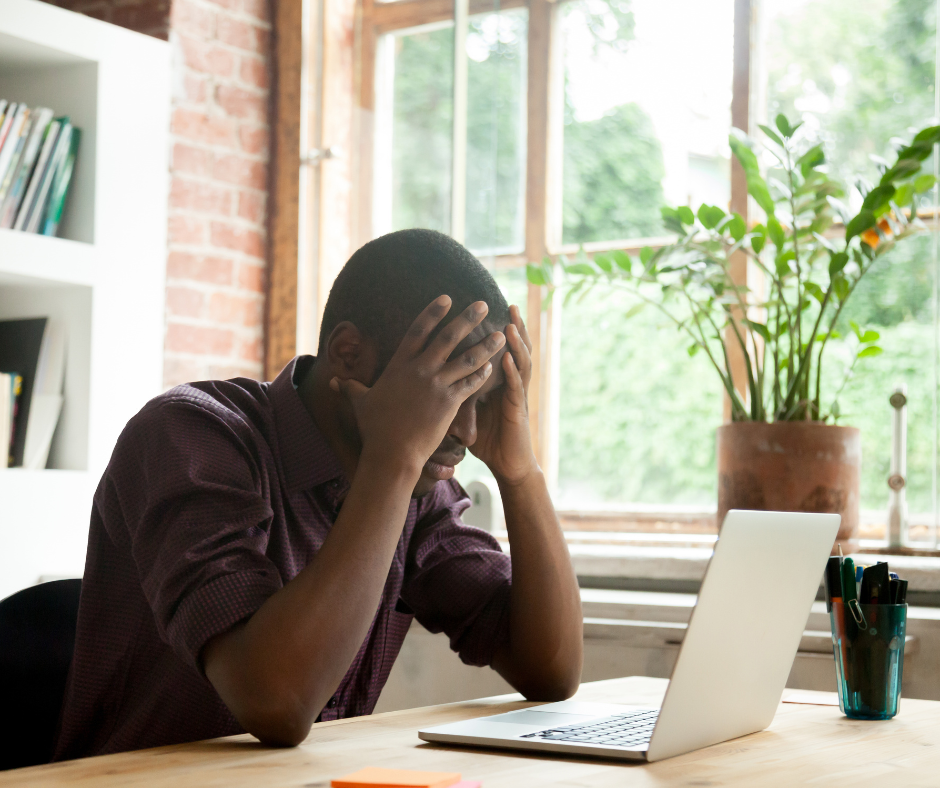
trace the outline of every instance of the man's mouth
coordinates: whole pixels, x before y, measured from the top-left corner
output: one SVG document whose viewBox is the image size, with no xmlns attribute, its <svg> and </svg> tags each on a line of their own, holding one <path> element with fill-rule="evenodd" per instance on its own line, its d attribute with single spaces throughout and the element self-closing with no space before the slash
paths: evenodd
<svg viewBox="0 0 940 788">
<path fill-rule="evenodd" d="M 455 471 L 455 466 L 463 459 L 463 455 L 436 455 L 432 456 L 424 465 L 424 471 L 426 475 L 438 481 L 447 480 L 453 478 Z"/>
</svg>

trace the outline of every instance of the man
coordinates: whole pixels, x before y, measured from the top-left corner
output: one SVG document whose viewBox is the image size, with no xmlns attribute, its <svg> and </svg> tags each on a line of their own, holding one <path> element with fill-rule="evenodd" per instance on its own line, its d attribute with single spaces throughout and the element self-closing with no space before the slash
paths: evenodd
<svg viewBox="0 0 940 788">
<path fill-rule="evenodd" d="M 517 307 L 508 308 L 492 277 L 464 247 L 437 232 L 412 229 L 382 237 L 356 251 L 336 280 L 325 309 L 317 358 L 298 357 L 270 384 L 241 379 L 181 385 L 152 400 L 125 428 L 95 495 L 75 651 L 56 750 L 56 760 L 248 732 L 267 744 L 296 745 L 316 721 L 371 713 L 413 617 L 433 632 L 445 632 L 465 663 L 492 666 L 529 699 L 558 700 L 571 696 L 580 678 L 582 622 L 578 589 L 561 530 L 530 445 L 525 396 L 532 372 L 528 339 Z M 459 521 L 470 501 L 452 477 L 467 448 L 488 465 L 500 486 L 512 551 L 509 559 L 490 535 Z"/>
</svg>

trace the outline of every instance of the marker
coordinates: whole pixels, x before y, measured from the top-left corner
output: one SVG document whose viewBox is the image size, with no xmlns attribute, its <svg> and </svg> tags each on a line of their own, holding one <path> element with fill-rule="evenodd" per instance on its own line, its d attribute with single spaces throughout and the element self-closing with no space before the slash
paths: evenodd
<svg viewBox="0 0 940 788">
<path fill-rule="evenodd" d="M 824 578 L 824 583 L 826 596 L 827 612 L 831 612 L 834 603 L 841 604 L 842 600 L 842 587 L 841 583 L 842 559 L 838 556 L 831 556 L 827 562 Z"/>
</svg>

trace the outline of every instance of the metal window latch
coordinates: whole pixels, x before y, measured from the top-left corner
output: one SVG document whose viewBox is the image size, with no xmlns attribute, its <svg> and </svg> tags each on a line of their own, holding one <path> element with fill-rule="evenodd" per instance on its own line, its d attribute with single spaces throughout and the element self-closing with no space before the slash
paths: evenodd
<svg viewBox="0 0 940 788">
<path fill-rule="evenodd" d="M 343 152 L 338 146 L 331 146 L 326 148 L 308 150 L 301 160 L 303 164 L 312 165 L 318 165 L 325 160 L 342 158 Z"/>
</svg>

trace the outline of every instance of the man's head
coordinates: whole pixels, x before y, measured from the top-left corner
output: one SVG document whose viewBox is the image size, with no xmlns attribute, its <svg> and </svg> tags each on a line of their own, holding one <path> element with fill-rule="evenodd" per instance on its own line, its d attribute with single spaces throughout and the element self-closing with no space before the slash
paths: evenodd
<svg viewBox="0 0 940 788">
<path fill-rule="evenodd" d="M 485 301 L 489 308 L 487 319 L 461 343 L 456 352 L 460 352 L 475 344 L 494 331 L 502 331 L 510 321 L 509 307 L 493 277 L 469 251 L 448 236 L 431 230 L 411 229 L 388 234 L 366 244 L 352 256 L 337 277 L 329 296 L 322 321 L 318 353 L 318 364 L 340 357 L 337 347 L 351 348 L 358 342 L 358 350 L 346 352 L 355 355 L 355 377 L 367 385 L 372 385 L 391 359 L 408 329 L 420 313 L 440 295 L 449 295 L 453 304 L 437 330 L 442 328 L 474 302 Z M 474 442 L 476 435 L 476 403 L 504 383 L 499 354 L 493 361 L 494 372 L 482 389 L 464 403 L 441 445 L 431 458 L 415 490 L 416 495 L 426 494 L 440 478 L 448 478 L 449 469 L 462 459 L 466 448 Z M 338 415 L 345 438 L 354 443 L 358 438 L 351 410 L 341 408 Z"/>
</svg>

